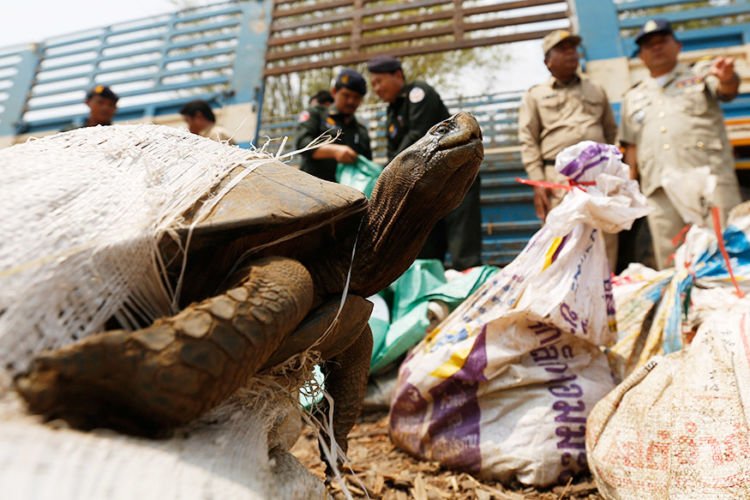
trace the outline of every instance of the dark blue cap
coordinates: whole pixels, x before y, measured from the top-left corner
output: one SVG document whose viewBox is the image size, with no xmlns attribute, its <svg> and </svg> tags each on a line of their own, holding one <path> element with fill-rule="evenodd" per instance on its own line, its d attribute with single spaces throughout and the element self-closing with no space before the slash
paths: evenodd
<svg viewBox="0 0 750 500">
<path fill-rule="evenodd" d="M 391 56 L 381 55 L 382 56 L 377 56 L 369 60 L 367 64 L 369 72 L 374 73 L 391 73 L 398 70 L 402 70 L 402 66 L 399 60 Z"/>
<path fill-rule="evenodd" d="M 340 72 L 335 81 L 334 87 L 337 89 L 346 88 L 356 92 L 364 96 L 367 92 L 366 82 L 363 76 L 358 72 L 349 68 L 345 68 Z"/>
<path fill-rule="evenodd" d="M 673 30 L 669 21 L 662 18 L 648 20 L 642 27 L 635 39 L 635 43 L 640 46 L 644 39 L 650 35 L 659 33 L 664 34 L 674 34 Z"/>
<path fill-rule="evenodd" d="M 101 85 L 97 85 L 91 89 L 87 92 L 86 99 L 87 101 L 96 95 L 109 99 L 117 103 L 119 96 L 112 91 L 109 86 Z"/>
</svg>

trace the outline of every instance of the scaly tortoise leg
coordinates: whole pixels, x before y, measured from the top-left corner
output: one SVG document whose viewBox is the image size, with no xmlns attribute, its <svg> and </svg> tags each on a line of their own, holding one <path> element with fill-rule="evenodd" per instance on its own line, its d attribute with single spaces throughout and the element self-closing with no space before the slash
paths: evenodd
<svg viewBox="0 0 750 500">
<path fill-rule="evenodd" d="M 331 299 L 315 309 L 307 316 L 295 331 L 286 338 L 284 342 L 269 359 L 261 370 L 261 372 L 280 364 L 295 355 L 309 349 L 320 352 L 323 360 L 334 357 L 347 348 L 355 341 L 361 330 L 363 324 L 367 323 L 373 307 L 372 303 L 361 297 L 349 294 L 339 314 L 340 298 Z M 338 323 L 326 334 L 338 315 Z"/>
<path fill-rule="evenodd" d="M 280 257 L 257 260 L 241 271 L 245 278 L 239 285 L 222 294 L 189 306 L 173 317 L 158 320 L 150 327 L 133 332 L 115 331 L 94 335 L 72 345 L 41 355 L 35 359 L 29 371 L 16 379 L 16 388 L 26 400 L 31 411 L 53 418 L 65 418 L 78 427 L 111 427 L 131 433 L 153 434 L 165 428 L 189 422 L 227 398 L 257 372 L 309 312 L 313 301 L 313 283 L 307 269 L 297 261 Z"/>
<path fill-rule="evenodd" d="M 333 420 L 333 431 L 335 440 L 342 452 L 346 454 L 348 447 L 348 435 L 360 414 L 364 397 L 366 390 L 373 344 L 372 334 L 369 326 L 366 322 L 364 327 L 352 343 L 345 350 L 329 359 L 323 366 L 326 389 L 334 403 Z M 326 471 L 327 476 L 331 477 L 332 471 L 330 466 L 321 450 L 321 456 L 327 464 Z M 325 399 L 320 409 L 326 417 L 328 413 L 328 405 Z M 330 443 L 330 436 L 327 436 L 327 442 Z"/>
<path fill-rule="evenodd" d="M 277 365 L 292 356 L 309 348 L 320 353 L 325 362 L 323 368 L 326 373 L 326 389 L 334 401 L 333 426 L 335 439 L 339 446 L 345 453 L 347 449 L 347 437 L 360 412 L 366 386 L 372 347 L 372 335 L 367 324 L 372 308 L 372 303 L 361 297 L 350 294 L 339 314 L 340 298 L 332 299 L 317 308 L 305 319 L 295 332 L 291 334 L 268 361 L 264 369 Z M 328 417 L 328 405 L 326 399 L 318 409 L 324 419 Z M 321 459 L 327 464 L 327 473 L 331 475 L 331 467 L 321 449 Z M 339 317 L 338 323 L 323 337 L 325 333 L 333 323 L 337 313 Z"/>
</svg>

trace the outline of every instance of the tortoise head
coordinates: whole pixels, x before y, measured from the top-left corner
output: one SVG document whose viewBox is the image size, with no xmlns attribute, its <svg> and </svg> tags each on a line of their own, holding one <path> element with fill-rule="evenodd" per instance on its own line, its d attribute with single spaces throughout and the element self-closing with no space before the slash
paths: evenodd
<svg viewBox="0 0 750 500">
<path fill-rule="evenodd" d="M 409 197 L 408 206 L 402 207 L 412 213 L 421 212 L 433 214 L 440 213 L 439 219 L 460 204 L 476 177 L 483 157 L 482 135 L 479 125 L 473 116 L 463 111 L 432 127 L 421 139 L 398 155 L 385 169 L 374 191 L 371 205 L 382 203 L 378 198 L 381 193 L 390 198 L 396 191 L 405 193 Z M 387 210 L 394 210 L 393 206 Z"/>
<path fill-rule="evenodd" d="M 459 205 L 475 180 L 483 157 L 482 134 L 476 119 L 468 113 L 461 112 L 431 128 L 424 137 L 397 156 L 383 171 L 373 192 L 365 221 L 359 235 L 358 250 L 355 258 L 351 289 L 356 293 L 367 296 L 387 286 L 407 269 L 418 255 L 427 237 L 436 223 Z M 348 268 L 350 254 L 342 262 Z"/>
</svg>

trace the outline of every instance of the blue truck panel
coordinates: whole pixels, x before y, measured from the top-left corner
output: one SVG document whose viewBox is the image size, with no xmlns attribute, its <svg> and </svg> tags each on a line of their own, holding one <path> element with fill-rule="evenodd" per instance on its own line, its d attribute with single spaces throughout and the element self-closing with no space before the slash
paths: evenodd
<svg viewBox="0 0 750 500">
<path fill-rule="evenodd" d="M 262 101 L 263 84 L 262 71 L 272 7 L 271 0 L 226 3 L 180 11 L 156 18 L 148 18 L 51 39 L 18 51 L 21 60 L 8 66 L 13 72 L 7 98 L 0 105 L 0 136 L 58 130 L 69 123 L 85 119 L 87 112 L 82 103 L 87 90 L 97 84 L 110 85 L 121 98 L 116 121 L 140 119 L 174 113 L 186 102 L 195 99 L 204 99 L 216 105 L 250 104 L 257 112 Z M 247 123 L 248 127 L 257 127 L 257 123 Z M 0 66 L 0 84 L 3 79 Z"/>
</svg>

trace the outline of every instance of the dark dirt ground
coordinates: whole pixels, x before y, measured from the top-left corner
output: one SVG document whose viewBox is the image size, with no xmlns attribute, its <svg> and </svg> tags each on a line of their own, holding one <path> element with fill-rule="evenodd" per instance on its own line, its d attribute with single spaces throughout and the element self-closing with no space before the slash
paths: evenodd
<svg viewBox="0 0 750 500">
<path fill-rule="evenodd" d="M 348 454 L 352 471 L 347 471 L 344 477 L 350 491 L 355 498 L 369 497 L 374 499 L 399 500 L 413 498 L 419 500 L 447 499 L 550 500 L 567 499 L 588 500 L 601 499 L 591 478 L 564 486 L 560 486 L 547 490 L 539 490 L 521 486 L 508 488 L 500 483 L 479 480 L 468 474 L 442 469 L 437 463 L 420 461 L 396 449 L 388 437 L 387 413 L 364 415 L 350 433 Z M 318 456 L 317 440 L 312 429 L 306 428 L 291 452 L 319 478 L 324 479 L 324 466 Z M 337 483 L 333 481 L 328 490 L 335 499 L 345 498 Z"/>
</svg>

